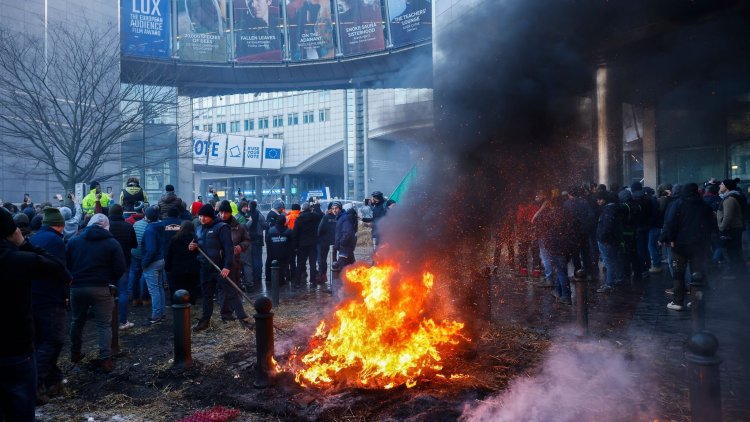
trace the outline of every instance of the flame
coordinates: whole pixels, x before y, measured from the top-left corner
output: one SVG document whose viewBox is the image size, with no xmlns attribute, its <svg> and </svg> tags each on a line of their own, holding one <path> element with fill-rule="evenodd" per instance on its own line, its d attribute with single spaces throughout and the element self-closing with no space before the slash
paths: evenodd
<svg viewBox="0 0 750 422">
<path fill-rule="evenodd" d="M 325 321 L 321 321 L 311 339 L 308 352 L 300 358 L 302 369 L 295 369 L 295 380 L 301 385 L 328 386 L 338 381 L 360 387 L 389 389 L 402 385 L 410 388 L 417 384 L 417 378 L 442 370 L 440 346 L 455 345 L 463 337 L 460 333 L 465 324 L 446 320 L 437 322 L 425 315 L 424 305 L 434 284 L 434 275 L 425 271 L 420 280 L 399 274 L 395 264 L 369 267 L 359 266 L 348 269 L 343 277 L 346 286 L 360 289 L 360 295 L 340 304 L 328 326 Z"/>
</svg>

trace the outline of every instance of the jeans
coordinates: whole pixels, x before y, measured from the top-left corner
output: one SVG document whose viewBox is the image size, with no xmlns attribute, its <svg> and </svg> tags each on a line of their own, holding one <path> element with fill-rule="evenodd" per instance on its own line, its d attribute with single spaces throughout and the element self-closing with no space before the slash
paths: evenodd
<svg viewBox="0 0 750 422">
<path fill-rule="evenodd" d="M 128 293 L 129 297 L 133 299 L 143 299 L 147 293 L 145 278 L 143 278 L 143 271 L 141 263 L 141 259 L 134 256 L 131 259 L 130 272 L 129 270 Z"/>
<path fill-rule="evenodd" d="M 661 230 L 660 228 L 650 228 L 648 234 L 648 249 L 650 257 L 651 265 L 653 268 L 661 267 L 662 256 L 661 252 L 661 248 L 658 244 L 658 238 L 660 234 Z"/>
<path fill-rule="evenodd" d="M 544 268 L 544 276 L 546 280 L 551 280 L 553 275 L 554 269 L 551 259 L 551 257 L 546 249 L 542 240 L 539 241 L 540 257 L 541 261 Z"/>
<path fill-rule="evenodd" d="M 165 305 L 166 307 L 164 284 L 162 276 L 164 265 L 164 260 L 160 259 L 152 263 L 147 267 L 143 269 L 144 275 L 149 292 L 152 298 L 152 305 L 151 318 L 154 319 L 160 318 L 165 315 Z"/>
<path fill-rule="evenodd" d="M 744 276 L 747 270 L 742 253 L 742 228 L 738 228 L 736 229 L 731 229 L 721 233 L 722 246 L 725 248 L 729 261 L 729 268 L 732 273 L 737 276 Z"/>
<path fill-rule="evenodd" d="M 606 276 L 604 284 L 609 287 L 613 287 L 615 283 L 623 279 L 621 263 L 622 265 L 622 261 L 619 255 L 619 245 L 615 244 L 605 243 L 599 241 L 598 246 L 603 263 L 606 270 Z"/>
<path fill-rule="evenodd" d="M 317 247 L 318 249 L 318 270 L 319 274 L 324 275 L 327 277 L 329 252 L 331 248 L 329 244 L 325 243 L 319 243 Z"/>
<path fill-rule="evenodd" d="M 39 386 L 51 386 L 61 382 L 63 379 L 63 373 L 57 365 L 58 359 L 62 349 L 66 334 L 67 316 L 67 312 L 65 308 L 61 306 L 53 306 L 34 310 L 33 314 L 34 318 L 35 341 L 35 356 L 37 368 L 37 377 Z"/>
<path fill-rule="evenodd" d="M 111 341 L 112 333 L 111 329 L 112 311 L 114 306 L 114 302 L 110 292 L 109 287 L 99 286 L 92 286 L 88 287 L 74 287 L 70 289 L 70 298 L 72 314 L 71 333 L 71 355 L 81 353 L 82 341 L 82 336 L 88 313 L 90 307 L 93 307 L 95 323 L 98 335 L 99 347 L 99 355 L 100 359 L 109 359 L 111 356 Z"/>
<path fill-rule="evenodd" d="M 685 289 L 687 283 L 689 279 L 688 277 L 692 271 L 701 272 L 705 275 L 705 267 L 709 259 L 710 254 L 708 245 L 678 245 L 671 249 L 673 259 L 671 263 L 673 278 L 673 284 L 674 302 L 679 305 L 684 305 Z"/>
<path fill-rule="evenodd" d="M 263 254 L 263 242 L 254 242 L 251 247 L 253 280 L 256 289 L 260 289 L 262 284 L 263 262 L 262 256 Z"/>
<path fill-rule="evenodd" d="M 129 294 L 128 290 L 129 284 L 129 273 L 125 272 L 121 277 L 117 284 L 118 290 L 118 316 L 119 324 L 123 324 L 127 322 L 128 310 Z"/>
<path fill-rule="evenodd" d="M 247 316 L 237 293 L 233 287 L 229 286 L 227 281 L 219 276 L 219 272 L 211 265 L 202 263 L 200 271 L 200 283 L 202 294 L 202 312 L 201 321 L 206 321 L 210 320 L 213 313 L 214 306 L 213 299 L 219 289 L 219 298 L 222 303 L 226 301 L 230 309 L 234 311 L 239 319 L 245 319 Z"/>
<path fill-rule="evenodd" d="M 37 383 L 36 366 L 34 354 L 20 356 L 0 357 L 0 391 L 0 420 L 9 421 L 35 421 L 35 410 Z"/>
<path fill-rule="evenodd" d="M 567 257 L 559 255 L 550 255 L 551 262 L 557 274 L 556 281 L 554 288 L 560 295 L 563 298 L 571 298 L 570 282 L 568 276 L 568 261 Z"/>
</svg>

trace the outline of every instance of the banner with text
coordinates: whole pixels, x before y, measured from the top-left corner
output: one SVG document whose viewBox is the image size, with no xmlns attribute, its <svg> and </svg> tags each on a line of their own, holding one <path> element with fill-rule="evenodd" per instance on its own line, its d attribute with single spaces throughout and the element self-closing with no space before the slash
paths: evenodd
<svg viewBox="0 0 750 422">
<path fill-rule="evenodd" d="M 227 62 L 227 33 L 228 25 L 226 0 L 177 0 L 177 52 L 181 60 L 189 60 L 223 62 Z"/>
<path fill-rule="evenodd" d="M 226 167 L 243 167 L 243 154 L 245 142 L 244 136 L 232 135 L 228 135 L 227 138 L 226 161 Z"/>
<path fill-rule="evenodd" d="M 211 133 L 210 144 L 208 155 L 208 160 L 207 165 L 214 166 L 224 166 L 226 157 L 226 134 L 221 134 Z"/>
<path fill-rule="evenodd" d="M 263 143 L 263 139 L 259 138 L 247 137 L 245 143 L 244 168 L 261 168 L 262 161 L 261 156 L 262 147 Z"/>
<path fill-rule="evenodd" d="M 337 0 L 338 16 L 340 27 L 341 49 L 343 54 L 347 56 L 362 54 L 385 49 L 384 36 L 384 24 L 380 1 L 364 0 Z"/>
<path fill-rule="evenodd" d="M 321 0 L 316 2 L 290 2 L 286 5 L 287 17 L 287 25 L 290 42 L 291 57 L 293 61 L 300 61 L 333 58 L 335 54 L 334 31 L 334 16 L 332 12 L 333 0 Z"/>
<path fill-rule="evenodd" d="M 121 0 L 121 53 L 125 55 L 163 58 L 170 58 L 171 23 L 170 4 L 169 0 Z"/>
<path fill-rule="evenodd" d="M 233 20 L 235 47 L 235 57 L 238 62 L 281 62 L 282 58 L 281 44 L 282 36 L 281 0 L 234 0 L 233 5 Z"/>
<path fill-rule="evenodd" d="M 200 165 L 206 165 L 209 151 L 210 143 L 210 133 L 204 132 L 195 131 L 193 134 L 193 163 Z"/>
<path fill-rule="evenodd" d="M 432 34 L 432 0 L 387 0 L 390 14 L 389 18 L 392 44 L 396 47 L 402 46 L 424 40 L 430 39 Z"/>
<path fill-rule="evenodd" d="M 267 169 L 280 169 L 283 153 L 283 140 L 277 139 L 265 138 L 263 144 L 263 153 L 262 168 Z"/>
</svg>

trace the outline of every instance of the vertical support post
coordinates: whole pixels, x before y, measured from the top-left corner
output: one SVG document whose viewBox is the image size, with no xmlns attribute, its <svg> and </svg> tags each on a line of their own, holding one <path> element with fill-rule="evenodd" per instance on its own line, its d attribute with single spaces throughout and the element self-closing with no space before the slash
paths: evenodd
<svg viewBox="0 0 750 422">
<path fill-rule="evenodd" d="M 722 361 L 716 354 L 719 346 L 718 341 L 712 334 L 705 332 L 694 333 L 688 344 L 688 351 L 685 355 L 688 364 L 691 413 L 692 421 L 704 421 L 721 422 L 720 370 L 719 366 Z"/>
<path fill-rule="evenodd" d="M 273 260 L 271 264 L 271 297 L 272 303 L 275 307 L 279 306 L 280 286 L 280 266 L 278 260 Z"/>
<path fill-rule="evenodd" d="M 331 266 L 332 277 L 331 280 L 331 289 L 334 296 L 337 300 L 341 300 L 340 294 L 341 296 L 341 281 L 340 279 L 341 269 L 340 265 L 338 261 L 334 261 Z"/>
<path fill-rule="evenodd" d="M 109 285 L 110 294 L 111 294 L 113 298 L 114 304 L 112 312 L 111 326 L 112 334 L 111 339 L 111 343 L 112 355 L 115 356 L 120 355 L 121 353 L 119 341 L 119 306 L 118 302 L 119 290 L 116 285 Z"/>
<path fill-rule="evenodd" d="M 256 371 L 256 378 L 253 385 L 257 388 L 265 388 L 272 385 L 272 379 L 275 369 L 274 356 L 274 343 L 273 322 L 272 301 L 268 297 L 262 296 L 255 301 L 254 305 L 256 312 L 254 316 L 255 321 L 256 341 L 256 354 L 257 358 Z"/>
<path fill-rule="evenodd" d="M 699 272 L 692 273 L 692 281 L 690 286 L 691 296 L 691 312 L 692 332 L 695 333 L 701 332 L 705 328 L 704 309 L 704 303 L 703 299 L 705 285 L 703 278 L 703 274 Z"/>
<path fill-rule="evenodd" d="M 576 314 L 579 331 L 579 336 L 587 336 L 589 333 L 588 310 L 588 297 L 586 275 L 585 271 L 579 270 L 574 273 L 574 281 L 576 288 L 576 300 L 577 310 Z"/>
<path fill-rule="evenodd" d="M 173 367 L 188 368 L 192 366 L 191 345 L 190 308 L 191 308 L 189 291 L 181 289 L 174 292 L 172 303 L 173 314 L 174 354 Z"/>
</svg>

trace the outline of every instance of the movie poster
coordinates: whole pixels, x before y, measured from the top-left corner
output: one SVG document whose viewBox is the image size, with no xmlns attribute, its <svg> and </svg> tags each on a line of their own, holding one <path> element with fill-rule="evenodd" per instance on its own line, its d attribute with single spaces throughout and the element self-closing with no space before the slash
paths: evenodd
<svg viewBox="0 0 750 422">
<path fill-rule="evenodd" d="M 332 8 L 335 0 L 291 0 L 286 4 L 287 18 L 287 24 L 290 42 L 291 57 L 292 61 L 300 61 L 332 58 L 335 56 L 334 23 L 335 18 Z"/>
<path fill-rule="evenodd" d="M 163 58 L 170 58 L 171 17 L 170 12 L 170 2 L 163 0 L 159 1 L 147 0 L 122 0 L 121 5 L 121 53 L 125 55 Z"/>
<path fill-rule="evenodd" d="M 432 17 L 431 0 L 388 0 L 391 38 L 393 45 L 397 47 L 425 40 L 430 39 L 432 35 Z"/>
<path fill-rule="evenodd" d="M 227 31 L 228 27 L 227 10 L 227 0 L 176 0 L 177 8 L 177 52 L 181 60 L 227 62 Z"/>
<path fill-rule="evenodd" d="M 380 0 L 336 0 L 340 27 L 341 49 L 344 56 L 358 55 L 385 49 L 384 38 L 384 25 Z"/>
<path fill-rule="evenodd" d="M 234 0 L 233 5 L 234 36 L 235 44 L 235 57 L 238 62 L 281 62 L 282 58 L 282 24 L 280 3 L 284 0 Z"/>
</svg>

